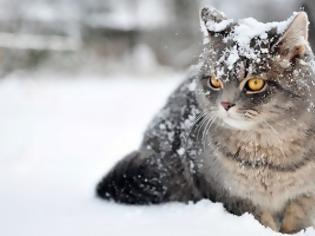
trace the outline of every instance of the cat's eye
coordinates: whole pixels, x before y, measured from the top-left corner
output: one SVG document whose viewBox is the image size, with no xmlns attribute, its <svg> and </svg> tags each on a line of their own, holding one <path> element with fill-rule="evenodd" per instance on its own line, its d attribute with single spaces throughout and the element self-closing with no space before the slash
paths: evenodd
<svg viewBox="0 0 315 236">
<path fill-rule="evenodd" d="M 244 87 L 245 87 L 247 93 L 256 93 L 261 92 L 265 89 L 266 85 L 266 82 L 262 77 L 258 76 L 251 76 L 246 82 Z"/>
<path fill-rule="evenodd" d="M 219 79 L 214 75 L 213 75 L 209 77 L 209 86 L 214 90 L 219 90 L 223 88 L 223 84 L 221 80 Z"/>
</svg>

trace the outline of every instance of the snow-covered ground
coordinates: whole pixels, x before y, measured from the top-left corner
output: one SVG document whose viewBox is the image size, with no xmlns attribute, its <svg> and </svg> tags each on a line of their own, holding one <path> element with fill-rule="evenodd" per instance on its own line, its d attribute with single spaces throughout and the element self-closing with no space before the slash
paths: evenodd
<svg viewBox="0 0 315 236">
<path fill-rule="evenodd" d="M 158 236 L 179 235 L 183 236 L 256 235 L 279 235 L 262 226 L 249 214 L 239 217 L 226 213 L 220 204 L 215 204 L 205 200 L 198 203 L 189 205 L 174 203 L 158 206 L 145 206 L 141 207 L 123 206 L 98 200 L 94 196 L 94 187 L 100 177 L 124 155 L 137 148 L 141 140 L 142 133 L 153 115 L 163 104 L 166 98 L 179 82 L 181 75 L 165 75 L 136 79 L 125 76 L 116 76 L 102 80 L 95 78 L 63 79 L 56 75 L 54 79 L 24 78 L 28 76 L 16 76 L 0 81 L 0 236 L 7 236 L 125 236 Z M 315 235 L 315 231 L 310 229 L 306 233 L 302 232 L 298 235 Z"/>
</svg>

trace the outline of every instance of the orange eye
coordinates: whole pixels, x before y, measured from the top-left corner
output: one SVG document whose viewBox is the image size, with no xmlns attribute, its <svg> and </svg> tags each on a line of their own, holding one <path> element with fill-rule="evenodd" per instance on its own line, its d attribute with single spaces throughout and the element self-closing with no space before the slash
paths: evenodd
<svg viewBox="0 0 315 236">
<path fill-rule="evenodd" d="M 212 89 L 217 90 L 221 90 L 219 89 L 223 88 L 223 84 L 220 79 L 219 79 L 214 75 L 212 75 L 209 79 L 209 84 Z"/>
<path fill-rule="evenodd" d="M 265 80 L 264 80 L 258 76 L 254 76 L 250 78 L 246 83 L 246 88 L 251 92 L 257 92 L 261 91 L 265 88 L 265 84 L 266 84 Z"/>
</svg>

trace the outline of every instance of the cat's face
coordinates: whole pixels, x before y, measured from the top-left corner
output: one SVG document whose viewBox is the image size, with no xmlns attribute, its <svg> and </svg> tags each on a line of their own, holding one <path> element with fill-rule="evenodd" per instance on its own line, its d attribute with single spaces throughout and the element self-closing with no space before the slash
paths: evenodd
<svg viewBox="0 0 315 236">
<path fill-rule="evenodd" d="M 249 130 L 261 125 L 272 125 L 280 122 L 284 125 L 292 125 L 299 122 L 307 112 L 313 109 L 312 98 L 314 88 L 312 52 L 307 43 L 307 31 L 308 21 L 306 13 L 298 13 L 286 22 L 264 24 L 248 19 L 235 23 L 216 12 L 207 9 L 202 11 L 202 18 L 207 28 L 207 41 L 204 48 L 203 63 L 200 74 L 199 96 L 203 110 L 207 112 L 216 118 L 216 122 L 229 128 L 245 130 Z"/>
</svg>

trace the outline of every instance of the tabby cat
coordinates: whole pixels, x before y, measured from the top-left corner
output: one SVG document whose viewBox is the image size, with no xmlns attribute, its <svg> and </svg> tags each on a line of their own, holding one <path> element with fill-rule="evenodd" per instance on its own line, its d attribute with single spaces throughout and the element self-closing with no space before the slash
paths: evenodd
<svg viewBox="0 0 315 236">
<path fill-rule="evenodd" d="M 222 13 L 212 8 L 204 8 L 201 12 L 201 23 L 204 34 L 204 46 L 200 61 L 198 72 L 181 84 L 170 97 L 167 103 L 149 125 L 140 148 L 130 154 L 117 164 L 99 183 L 96 190 L 98 197 L 128 204 L 155 204 L 173 201 L 185 202 L 206 199 L 216 202 L 222 202 L 227 210 L 237 215 L 250 212 L 264 225 L 281 232 L 293 233 L 314 225 L 315 209 L 315 125 L 314 98 L 315 92 L 314 57 L 308 42 L 308 15 L 304 12 L 296 13 L 285 22 L 261 23 L 251 18 L 236 21 L 229 19 Z"/>
</svg>

